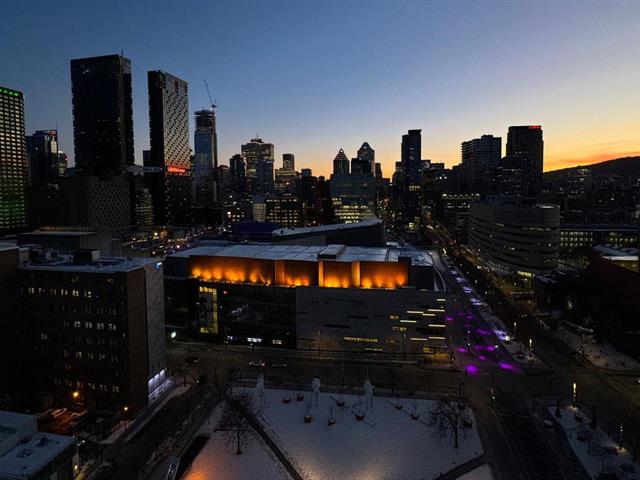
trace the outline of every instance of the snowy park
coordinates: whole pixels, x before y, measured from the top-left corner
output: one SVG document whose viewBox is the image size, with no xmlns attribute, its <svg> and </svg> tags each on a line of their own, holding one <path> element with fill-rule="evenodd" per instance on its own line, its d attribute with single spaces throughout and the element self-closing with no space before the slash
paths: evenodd
<svg viewBox="0 0 640 480">
<path fill-rule="evenodd" d="M 235 394 L 250 398 L 250 409 L 266 433 L 304 479 L 313 480 L 333 478 L 356 479 L 389 479 L 418 480 L 433 479 L 483 454 L 471 410 L 456 401 L 427 400 L 376 396 L 374 386 L 366 381 L 358 394 L 323 393 L 319 380 L 315 379 L 310 383 L 311 390 L 286 390 L 266 389 L 260 377 L 253 388 L 234 389 Z M 219 431 L 224 414 L 220 406 L 200 433 L 209 435 L 210 439 L 186 473 L 184 480 L 218 478 L 222 480 L 237 480 L 254 477 L 256 471 L 263 480 L 290 479 L 274 453 L 254 431 L 247 432 L 241 455 L 237 455 L 232 435 Z M 488 466 L 470 467 L 464 479 L 491 480 Z M 458 448 L 456 448 L 451 416 L 446 413 L 450 407 L 458 427 Z M 433 423 L 432 411 L 439 411 L 438 422 Z"/>
<path fill-rule="evenodd" d="M 483 450 L 470 411 L 465 410 L 465 420 L 459 431 L 459 448 L 455 449 L 453 431 L 436 433 L 437 428 L 430 424 L 431 412 L 440 402 L 433 400 L 403 399 L 376 396 L 372 385 L 365 383 L 361 395 L 342 395 L 338 393 L 323 393 L 317 384 L 312 386 L 312 391 L 253 390 L 257 418 L 303 477 L 310 480 L 333 478 L 358 479 L 432 479 L 482 454 Z M 451 402 L 458 408 L 457 402 Z"/>
</svg>

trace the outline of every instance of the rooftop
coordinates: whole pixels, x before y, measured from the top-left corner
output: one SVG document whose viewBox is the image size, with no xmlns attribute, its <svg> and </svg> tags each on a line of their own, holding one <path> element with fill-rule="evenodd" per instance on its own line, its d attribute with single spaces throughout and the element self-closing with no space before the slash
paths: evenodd
<svg viewBox="0 0 640 480">
<path fill-rule="evenodd" d="M 145 257 L 101 257 L 97 261 L 86 264 L 77 263 L 73 263 L 73 257 L 69 255 L 62 255 L 46 261 L 29 262 L 22 266 L 21 269 L 34 270 L 52 270 L 76 272 L 115 273 L 122 272 L 127 272 L 141 268 L 152 263 L 162 265 L 157 259 Z"/>
<path fill-rule="evenodd" d="M 320 259 L 331 260 L 342 262 L 366 261 L 379 262 L 397 262 L 400 257 L 410 257 L 413 265 L 433 265 L 432 259 L 428 253 L 411 250 L 400 247 L 359 247 L 339 245 L 318 246 L 255 244 L 232 244 L 228 245 L 202 246 L 179 252 L 171 256 L 178 257 L 203 256 L 213 256 L 247 258 L 274 260 L 292 260 L 316 262 Z"/>
<path fill-rule="evenodd" d="M 383 221 L 375 217 L 361 221 L 353 223 L 331 224 L 297 228 L 283 228 L 272 231 L 272 235 L 277 237 L 307 234 L 320 233 L 332 231 L 348 230 L 374 226 L 380 225 Z"/>
<path fill-rule="evenodd" d="M 39 471 L 64 450 L 75 443 L 75 438 L 39 432 L 35 428 L 36 422 L 33 416 L 4 411 L 0 411 L 0 442 L 11 442 L 11 445 L 4 445 L 0 457 L 0 478 L 13 479 L 22 479 Z"/>
</svg>

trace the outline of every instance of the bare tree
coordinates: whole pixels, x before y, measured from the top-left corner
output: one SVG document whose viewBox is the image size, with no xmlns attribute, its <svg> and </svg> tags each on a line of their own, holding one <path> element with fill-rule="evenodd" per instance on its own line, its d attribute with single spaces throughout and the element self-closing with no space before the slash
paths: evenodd
<svg viewBox="0 0 640 480">
<path fill-rule="evenodd" d="M 601 474 L 604 474 L 607 466 L 614 452 L 612 452 L 611 447 L 606 446 L 606 437 L 602 431 L 598 430 L 593 430 L 588 441 L 588 448 L 591 455 L 599 458 L 601 462 Z"/>
<path fill-rule="evenodd" d="M 248 419 L 248 415 L 254 415 L 254 409 L 253 400 L 249 392 L 238 392 L 240 393 L 231 394 L 226 397 L 224 409 L 222 416 L 220 429 L 224 434 L 227 445 L 236 445 L 236 454 L 240 455 L 243 449 L 251 440 L 252 427 Z"/>
<path fill-rule="evenodd" d="M 428 425 L 434 429 L 434 434 L 441 438 L 445 438 L 452 434 L 454 441 L 454 447 L 459 449 L 459 438 L 466 438 L 466 434 L 463 428 L 466 425 L 471 425 L 469 408 L 463 403 L 447 399 L 441 399 L 432 409 L 429 414 L 430 415 Z"/>
</svg>

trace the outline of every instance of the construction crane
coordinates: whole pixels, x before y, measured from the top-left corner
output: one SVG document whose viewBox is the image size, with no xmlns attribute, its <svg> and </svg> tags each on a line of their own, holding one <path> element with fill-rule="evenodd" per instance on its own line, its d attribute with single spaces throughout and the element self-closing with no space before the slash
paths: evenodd
<svg viewBox="0 0 640 480">
<path fill-rule="evenodd" d="M 211 109 L 215 111 L 215 109 L 217 106 L 217 104 L 212 100 L 207 82 L 208 81 L 204 80 L 203 79 L 204 83 L 208 97 L 210 103 Z"/>
</svg>

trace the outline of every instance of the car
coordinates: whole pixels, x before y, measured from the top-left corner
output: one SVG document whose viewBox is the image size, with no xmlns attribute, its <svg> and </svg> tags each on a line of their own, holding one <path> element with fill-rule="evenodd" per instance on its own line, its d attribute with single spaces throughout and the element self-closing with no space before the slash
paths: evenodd
<svg viewBox="0 0 640 480">
<path fill-rule="evenodd" d="M 249 362 L 249 366 L 254 367 L 262 368 L 265 367 L 266 364 L 264 360 L 253 360 Z"/>
<path fill-rule="evenodd" d="M 194 364 L 199 364 L 200 362 L 200 358 L 197 356 L 190 356 L 185 358 L 185 363 L 193 365 Z"/>
<path fill-rule="evenodd" d="M 472 293 L 472 289 L 468 287 L 464 286 L 465 287 L 462 287 L 464 292 L 468 294 Z"/>
<path fill-rule="evenodd" d="M 461 277 L 456 277 L 456 281 L 459 283 L 465 282 L 463 281 L 465 280 Z"/>
<path fill-rule="evenodd" d="M 288 365 L 286 361 L 282 360 L 272 360 L 269 364 L 271 367 L 276 368 L 286 368 Z"/>
</svg>

